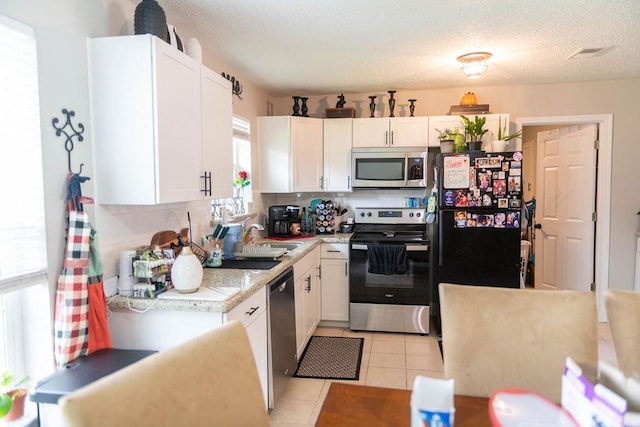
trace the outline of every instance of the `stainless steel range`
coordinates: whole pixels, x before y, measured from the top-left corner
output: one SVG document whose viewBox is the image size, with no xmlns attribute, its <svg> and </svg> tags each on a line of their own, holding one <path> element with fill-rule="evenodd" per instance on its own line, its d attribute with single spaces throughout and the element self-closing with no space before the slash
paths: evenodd
<svg viewBox="0 0 640 427">
<path fill-rule="evenodd" d="M 350 241 L 350 329 L 378 331 L 429 334 L 430 275 L 429 258 L 430 242 L 426 230 L 424 209 L 412 208 L 355 208 L 356 230 Z"/>
</svg>

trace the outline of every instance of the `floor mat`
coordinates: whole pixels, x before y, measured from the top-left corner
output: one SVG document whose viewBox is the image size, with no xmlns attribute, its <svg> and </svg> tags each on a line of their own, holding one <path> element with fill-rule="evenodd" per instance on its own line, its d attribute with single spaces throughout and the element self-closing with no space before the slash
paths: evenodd
<svg viewBox="0 0 640 427">
<path fill-rule="evenodd" d="M 331 379 L 352 380 L 358 380 L 361 362 L 364 338 L 339 337 L 325 336 L 312 336 L 301 358 L 294 377 L 305 378 Z"/>
</svg>

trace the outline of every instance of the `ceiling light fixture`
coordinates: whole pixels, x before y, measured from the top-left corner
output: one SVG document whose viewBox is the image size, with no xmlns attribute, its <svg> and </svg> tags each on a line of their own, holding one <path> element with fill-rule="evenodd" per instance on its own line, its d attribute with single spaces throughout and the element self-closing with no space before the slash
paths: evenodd
<svg viewBox="0 0 640 427">
<path fill-rule="evenodd" d="M 464 64 L 462 71 L 470 78 L 479 78 L 489 67 L 483 62 L 492 57 L 492 54 L 488 52 L 471 52 L 457 57 L 458 61 Z"/>
</svg>

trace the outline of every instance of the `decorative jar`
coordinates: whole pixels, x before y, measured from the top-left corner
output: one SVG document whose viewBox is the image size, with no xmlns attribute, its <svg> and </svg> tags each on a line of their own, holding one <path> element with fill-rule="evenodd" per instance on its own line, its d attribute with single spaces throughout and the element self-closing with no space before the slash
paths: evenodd
<svg viewBox="0 0 640 427">
<path fill-rule="evenodd" d="M 171 270 L 171 280 L 175 289 L 181 293 L 187 293 L 196 292 L 199 288 L 202 282 L 203 272 L 202 266 L 200 261 L 194 254 L 189 246 L 186 246 L 181 249 L 180 253 L 173 263 Z"/>
</svg>

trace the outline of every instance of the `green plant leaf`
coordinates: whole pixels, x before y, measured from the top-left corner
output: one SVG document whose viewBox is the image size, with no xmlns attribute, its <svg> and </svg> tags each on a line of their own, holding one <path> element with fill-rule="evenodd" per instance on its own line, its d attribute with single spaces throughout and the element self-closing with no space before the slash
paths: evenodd
<svg viewBox="0 0 640 427">
<path fill-rule="evenodd" d="M 13 401 L 11 397 L 9 395 L 5 394 L 1 394 L 0 397 L 0 418 L 3 418 L 11 409 L 13 405 Z"/>
</svg>

